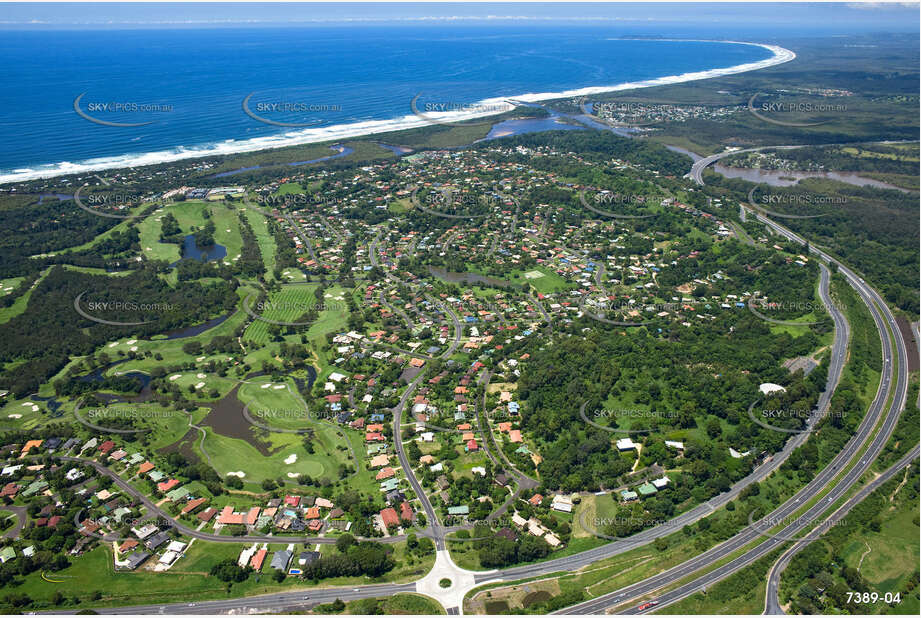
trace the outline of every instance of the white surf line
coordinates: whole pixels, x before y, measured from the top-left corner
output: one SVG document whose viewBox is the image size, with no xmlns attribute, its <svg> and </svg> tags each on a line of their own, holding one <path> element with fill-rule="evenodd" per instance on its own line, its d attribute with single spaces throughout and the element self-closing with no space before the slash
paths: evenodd
<svg viewBox="0 0 921 618">
<path fill-rule="evenodd" d="M 0 184 L 113 169 L 129 168 L 175 162 L 182 160 L 235 154 L 314 143 L 332 141 L 416 128 L 431 125 L 432 121 L 410 114 L 400 118 L 370 121 L 285 132 L 281 134 L 243 140 L 229 139 L 210 144 L 191 146 L 180 146 L 166 150 L 96 158 L 78 162 L 63 162 L 30 168 L 19 168 L 7 173 L 0 173 Z M 794 52 L 778 46 L 753 42 L 685 39 L 607 39 L 612 40 L 638 40 L 656 42 L 702 42 L 757 46 L 771 51 L 773 56 L 761 61 L 720 68 L 605 86 L 593 86 L 559 92 L 529 93 L 512 96 L 485 99 L 472 104 L 465 111 L 427 112 L 427 116 L 443 122 L 456 122 L 505 113 L 515 107 L 514 101 L 535 102 L 675 84 L 719 77 L 757 70 L 792 61 L 797 56 Z"/>
</svg>

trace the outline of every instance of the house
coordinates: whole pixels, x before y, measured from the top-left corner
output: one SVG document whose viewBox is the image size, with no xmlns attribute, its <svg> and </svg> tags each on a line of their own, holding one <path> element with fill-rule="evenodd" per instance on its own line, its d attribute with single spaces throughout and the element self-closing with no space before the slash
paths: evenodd
<svg viewBox="0 0 921 618">
<path fill-rule="evenodd" d="M 516 429 L 514 430 L 510 430 L 509 434 L 509 438 L 511 443 L 521 443 L 522 441 L 521 431 Z"/>
<path fill-rule="evenodd" d="M 311 564 L 320 558 L 320 552 L 314 551 L 304 551 L 299 554 L 298 563 L 301 566 L 305 566 Z"/>
<path fill-rule="evenodd" d="M 414 518 L 414 513 L 412 508 L 408 502 L 405 501 L 400 504 L 400 519 L 404 522 L 411 523 Z"/>
<path fill-rule="evenodd" d="M 138 541 L 131 539 L 126 540 L 119 546 L 118 551 L 120 553 L 124 553 L 138 546 Z"/>
<path fill-rule="evenodd" d="M 268 553 L 266 549 L 260 549 L 253 555 L 249 563 L 250 566 L 257 572 L 261 571 L 265 558 Z"/>
<path fill-rule="evenodd" d="M 448 507 L 448 514 L 453 516 L 462 515 L 469 515 L 469 507 L 465 505 L 456 506 Z"/>
<path fill-rule="evenodd" d="M 539 506 L 542 502 L 544 497 L 540 494 L 535 494 L 528 500 L 529 504 L 530 504 L 535 507 Z"/>
<path fill-rule="evenodd" d="M 315 501 L 315 506 L 322 508 L 331 509 L 335 506 L 333 502 L 325 498 L 317 497 Z"/>
<path fill-rule="evenodd" d="M 375 479 L 379 481 L 393 477 L 395 473 L 394 469 L 390 467 L 385 467 L 378 472 Z"/>
<path fill-rule="evenodd" d="M 10 560 L 16 557 L 15 549 L 8 546 L 0 550 L 0 563 L 5 563 Z"/>
<path fill-rule="evenodd" d="M 662 489 L 668 486 L 670 479 L 666 476 L 658 479 L 651 480 L 652 485 L 657 489 Z"/>
<path fill-rule="evenodd" d="M 679 441 L 674 441 L 666 440 L 665 443 L 666 446 L 672 448 L 679 450 L 684 450 L 684 443 Z"/>
<path fill-rule="evenodd" d="M 187 514 L 191 513 L 206 502 L 208 500 L 203 497 L 201 498 L 195 499 L 188 501 L 186 505 L 181 509 L 181 514 Z"/>
<path fill-rule="evenodd" d="M 376 456 L 371 459 L 370 466 L 372 468 L 376 468 L 380 467 L 385 466 L 389 463 L 389 455 L 385 454 L 381 454 Z"/>
<path fill-rule="evenodd" d="M 557 495 L 554 497 L 550 508 L 560 512 L 571 513 L 573 509 L 573 504 L 571 499 L 569 496 Z"/>
<path fill-rule="evenodd" d="M 380 511 L 380 516 L 382 520 L 385 527 L 389 528 L 393 526 L 395 527 L 400 525 L 400 519 L 396 511 L 393 507 L 389 507 Z"/>
<path fill-rule="evenodd" d="M 644 483 L 638 487 L 638 492 L 643 498 L 656 494 L 658 490 L 652 484 L 648 483 Z"/>
<path fill-rule="evenodd" d="M 466 442 L 465 451 L 468 452 L 473 452 L 478 451 L 479 447 L 475 439 L 471 439 Z"/>
<path fill-rule="evenodd" d="M 147 539 L 144 543 L 148 550 L 155 550 L 162 545 L 168 541 L 170 537 L 167 532 L 161 531 Z"/>
<path fill-rule="evenodd" d="M 616 446 L 619 451 L 635 450 L 638 445 L 629 438 L 621 438 L 616 441 Z"/>
<path fill-rule="evenodd" d="M 552 547 L 557 547 L 561 545 L 561 541 L 552 533 L 548 533 L 544 536 L 544 540 Z"/>
<path fill-rule="evenodd" d="M 136 551 L 129 555 L 125 560 L 125 568 L 132 570 L 136 569 L 152 555 L 146 552 Z"/>
<path fill-rule="evenodd" d="M 623 490 L 620 492 L 622 500 L 626 502 L 635 500 L 638 498 L 638 494 L 636 492 L 628 490 Z"/>
<path fill-rule="evenodd" d="M 270 568 L 286 572 L 292 558 L 292 552 L 287 550 L 279 550 L 274 553 L 272 560 L 270 564 Z"/>
<path fill-rule="evenodd" d="M 405 495 L 399 489 L 395 489 L 387 492 L 385 496 L 385 500 L 387 504 L 392 505 L 405 501 Z"/>
<path fill-rule="evenodd" d="M 508 476 L 504 473 L 500 473 L 495 476 L 494 481 L 497 485 L 504 487 L 509 484 L 509 480 Z"/>
<path fill-rule="evenodd" d="M 528 522 L 516 512 L 512 516 L 512 523 L 520 528 L 525 526 Z"/>
</svg>

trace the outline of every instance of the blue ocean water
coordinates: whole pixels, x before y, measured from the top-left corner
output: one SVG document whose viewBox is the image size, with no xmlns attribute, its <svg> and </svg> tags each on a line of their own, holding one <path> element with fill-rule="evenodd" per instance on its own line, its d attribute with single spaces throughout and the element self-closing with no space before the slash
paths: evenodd
<svg viewBox="0 0 921 618">
<path fill-rule="evenodd" d="M 0 180 L 38 170 L 86 169 L 88 161 L 117 161 L 123 164 L 158 162 L 171 153 L 194 151 L 221 153 L 249 150 L 296 141 L 335 140 L 356 132 L 356 127 L 380 127 L 411 116 L 410 102 L 418 95 L 417 107 L 468 104 L 489 99 L 612 85 L 763 61 L 773 54 L 763 47 L 722 42 L 618 39 L 619 33 L 610 27 L 510 26 L 348 25 L 269 28 L 4 31 L 0 43 Z M 94 118 L 113 123 L 148 123 L 142 126 L 106 126 L 91 122 L 74 112 L 74 99 L 83 92 L 79 108 Z M 300 126 L 282 126 L 259 121 L 244 112 L 243 102 L 249 95 L 248 110 L 263 119 Z"/>
</svg>

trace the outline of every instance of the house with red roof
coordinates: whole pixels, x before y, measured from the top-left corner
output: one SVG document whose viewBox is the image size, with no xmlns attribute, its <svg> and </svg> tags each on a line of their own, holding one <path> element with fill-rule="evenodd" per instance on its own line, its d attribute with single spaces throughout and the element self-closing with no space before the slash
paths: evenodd
<svg viewBox="0 0 921 618">
<path fill-rule="evenodd" d="M 250 561 L 250 566 L 257 572 L 261 571 L 265 558 L 268 553 L 266 549 L 260 549 L 253 555 Z"/>
<path fill-rule="evenodd" d="M 181 510 L 181 514 L 187 514 L 193 512 L 207 501 L 206 497 L 190 500 Z"/>
<path fill-rule="evenodd" d="M 467 443 L 465 449 L 467 452 L 478 451 L 478 445 L 475 439 L 470 439 Z"/>
<path fill-rule="evenodd" d="M 400 511 L 400 517 L 402 521 L 409 523 L 413 522 L 414 514 L 413 510 L 408 501 L 401 502 Z"/>
<path fill-rule="evenodd" d="M 385 527 L 389 528 L 392 526 L 400 526 L 400 520 L 395 508 L 389 507 L 380 511 L 380 515 L 385 526 Z"/>
<path fill-rule="evenodd" d="M 158 491 L 163 492 L 167 492 L 175 487 L 180 484 L 180 481 L 176 479 L 170 479 L 163 482 L 158 483 L 157 486 Z"/>
<path fill-rule="evenodd" d="M 392 477 L 396 474 L 392 467 L 384 467 L 378 472 L 376 476 L 376 480 L 379 481 L 387 479 Z"/>
</svg>

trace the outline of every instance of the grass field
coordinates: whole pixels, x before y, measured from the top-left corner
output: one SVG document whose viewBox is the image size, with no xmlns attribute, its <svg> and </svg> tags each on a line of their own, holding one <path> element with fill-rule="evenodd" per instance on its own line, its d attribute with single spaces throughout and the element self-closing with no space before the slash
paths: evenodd
<svg viewBox="0 0 921 618">
<path fill-rule="evenodd" d="M 249 299 L 249 305 L 254 313 L 262 316 L 265 320 L 255 319 L 247 328 L 244 334 L 244 340 L 259 344 L 264 344 L 270 341 L 270 330 L 273 326 L 268 320 L 275 322 L 296 322 L 300 316 L 313 307 L 317 306 L 317 300 L 314 293 L 320 284 L 293 284 L 284 286 L 281 290 L 271 294 L 263 309 L 256 305 L 254 297 Z M 327 322 L 336 316 L 337 312 L 343 312 L 347 310 L 343 303 L 334 299 L 325 299 L 322 310 L 315 324 L 311 326 L 311 330 L 317 325 Z M 336 296 L 340 295 L 332 292 Z"/>
<path fill-rule="evenodd" d="M 8 307 L 0 308 L 0 323 L 5 323 L 25 311 L 34 288 L 38 286 L 51 269 L 49 268 L 44 271 L 33 286 L 23 294 L 16 298 L 14 302 Z M 4 290 L 8 287 L 12 288 L 16 285 L 6 282 L 15 281 L 17 285 L 22 277 L 4 281 Z M 6 292 L 10 293 L 12 289 Z"/>
<path fill-rule="evenodd" d="M 261 213 L 256 212 L 251 209 L 245 209 L 243 212 L 252 229 L 259 247 L 263 262 L 266 268 L 266 278 L 274 278 L 274 273 L 276 262 L 276 244 L 273 235 L 270 233 L 266 219 Z M 228 248 L 228 255 L 231 253 Z"/>
<path fill-rule="evenodd" d="M 99 546 L 78 557 L 70 557 L 71 567 L 49 575 L 49 579 L 61 581 L 50 582 L 43 579 L 39 571 L 24 577 L 15 592 L 28 595 L 36 604 L 32 607 L 54 610 L 131 605 L 150 603 L 172 603 L 188 599 L 198 601 L 232 598 L 283 591 L 309 590 L 314 587 L 351 586 L 390 582 L 400 583 L 415 579 L 429 570 L 434 562 L 434 556 L 408 559 L 404 542 L 392 546 L 399 566 L 381 578 L 353 577 L 334 578 L 321 581 L 316 585 L 291 576 L 279 584 L 270 579 L 268 566 L 264 567 L 263 572 L 228 588 L 225 583 L 209 575 L 210 567 L 224 559 L 235 558 L 247 544 L 227 543 L 211 543 L 195 539 L 182 558 L 166 573 L 153 573 L 142 568 L 133 572 L 116 572 L 113 567 L 111 546 Z M 422 601 L 400 600 L 389 606 L 397 613 L 422 607 Z M 57 591 L 64 595 L 64 602 L 58 606 L 52 605 L 51 598 Z M 284 549 L 286 543 L 268 545 L 270 551 Z"/>
</svg>

